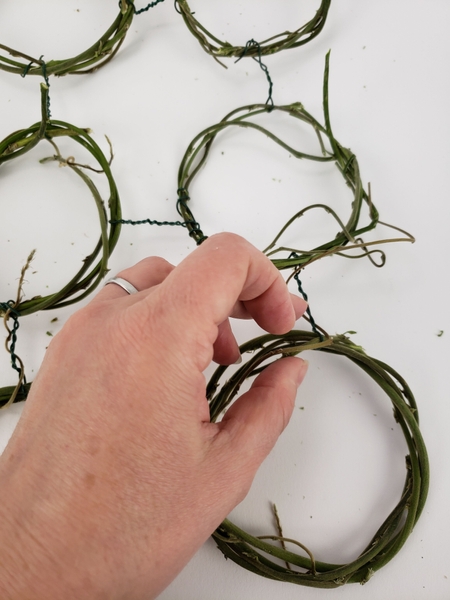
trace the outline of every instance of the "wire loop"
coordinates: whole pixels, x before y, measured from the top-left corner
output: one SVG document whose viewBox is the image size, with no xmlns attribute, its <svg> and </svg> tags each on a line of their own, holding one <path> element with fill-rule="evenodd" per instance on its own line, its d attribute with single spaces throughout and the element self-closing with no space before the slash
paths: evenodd
<svg viewBox="0 0 450 600">
<path fill-rule="evenodd" d="M 262 61 L 262 57 L 261 48 L 260 44 L 253 39 L 250 39 L 247 43 L 241 55 L 235 62 L 239 62 L 244 56 L 246 56 L 251 48 L 257 48 L 257 56 L 252 57 L 259 65 L 261 69 L 264 73 L 266 77 L 267 81 L 269 85 L 268 96 L 266 103 L 269 107 L 269 113 L 274 105 L 273 96 L 272 98 L 273 90 L 273 82 L 270 75 L 268 68 Z"/>
</svg>

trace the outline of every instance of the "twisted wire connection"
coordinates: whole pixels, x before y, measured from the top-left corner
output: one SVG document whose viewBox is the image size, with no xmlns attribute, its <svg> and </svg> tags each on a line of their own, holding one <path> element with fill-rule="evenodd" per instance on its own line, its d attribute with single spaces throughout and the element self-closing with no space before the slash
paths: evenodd
<svg viewBox="0 0 450 600">
<path fill-rule="evenodd" d="M 306 311 L 307 316 L 309 317 L 309 321 L 311 325 L 312 330 L 317 334 L 321 343 L 324 339 L 323 334 L 320 332 L 312 315 L 308 299 L 308 296 L 304 290 L 302 283 L 299 276 L 301 270 L 297 269 L 294 274 L 293 277 L 297 284 L 298 290 L 301 295 L 308 304 Z M 288 258 L 298 258 L 298 256 L 294 251 Z"/>
<path fill-rule="evenodd" d="M 145 12 L 154 7 L 160 3 L 164 1 L 165 0 L 156 0 L 152 2 L 151 2 L 145 7 L 140 9 L 136 9 L 135 5 L 134 7 L 134 3 L 135 2 L 131 3 L 134 9 L 134 13 L 135 15 L 139 15 Z M 120 6 L 120 2 L 119 0 L 119 4 Z"/>
<path fill-rule="evenodd" d="M 274 104 L 273 97 L 272 98 L 273 90 L 273 82 L 270 75 L 268 68 L 262 61 L 262 56 L 261 45 L 253 39 L 252 39 L 247 42 L 245 47 L 241 55 L 235 62 L 239 62 L 252 48 L 257 48 L 257 56 L 252 56 L 252 59 L 256 61 L 265 75 L 269 85 L 268 97 L 266 101 L 266 105 L 270 107 L 269 111 L 273 108 Z"/>
<path fill-rule="evenodd" d="M 7 388 L 0 388 L 0 409 L 5 408 L 14 402 L 26 399 L 30 387 L 26 380 L 24 366 L 22 361 L 16 352 L 17 336 L 17 332 L 20 326 L 19 319 L 20 313 L 15 309 L 16 302 L 12 300 L 5 302 L 0 302 L 0 314 L 3 313 L 3 320 L 5 328 L 7 332 L 7 337 L 5 341 L 5 350 L 9 353 L 11 366 L 18 373 L 18 382 L 15 386 L 11 386 Z M 13 323 L 12 329 L 8 326 L 8 321 L 11 317 Z"/>
<path fill-rule="evenodd" d="M 144 224 L 160 226 L 167 226 L 189 228 L 189 235 L 196 240 L 197 245 L 199 245 L 207 238 L 201 230 L 200 225 L 194 218 L 192 214 L 192 218 L 181 221 L 169 221 L 165 220 L 163 221 L 150 219 L 148 218 L 140 220 L 128 220 L 124 219 L 116 220 L 110 220 L 110 224 L 122 224 L 135 226 Z M 190 210 L 186 202 L 190 199 L 183 189 L 178 189 L 177 211 L 181 216 L 190 214 Z"/>
<path fill-rule="evenodd" d="M 11 359 L 11 366 L 17 373 L 21 374 L 21 367 L 17 364 L 20 360 L 15 351 L 17 340 L 17 332 L 19 328 L 19 312 L 14 308 L 15 304 L 14 300 L 10 300 L 5 303 L 0 302 L 0 311 L 2 312 L 5 323 L 5 327 L 7 327 L 6 323 L 10 317 L 13 321 L 13 325 L 12 329 L 7 328 L 9 333 L 6 343 L 6 348 L 10 355 Z"/>
<path fill-rule="evenodd" d="M 189 236 L 194 239 L 197 245 L 199 245 L 207 239 L 202 230 L 199 224 L 194 217 L 187 203 L 190 199 L 186 189 L 182 187 L 177 190 L 178 195 L 177 208 L 178 213 L 183 217 L 185 225 L 189 232 Z"/>
<path fill-rule="evenodd" d="M 124 219 L 116 220 L 109 220 L 109 223 L 114 224 L 122 224 L 135 226 L 140 225 L 149 224 L 147 225 L 166 226 L 176 226 L 187 227 L 186 223 L 179 221 L 163 221 L 153 220 L 148 218 L 141 220 L 128 220 Z"/>
</svg>

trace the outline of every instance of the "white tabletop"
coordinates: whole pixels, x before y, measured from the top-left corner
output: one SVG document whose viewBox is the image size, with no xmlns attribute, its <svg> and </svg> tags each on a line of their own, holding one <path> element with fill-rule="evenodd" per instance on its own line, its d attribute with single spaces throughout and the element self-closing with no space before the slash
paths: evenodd
<svg viewBox="0 0 450 600">
<path fill-rule="evenodd" d="M 387 265 L 378 270 L 366 259 L 326 258 L 306 268 L 301 277 L 315 318 L 329 333 L 358 332 L 351 337 L 370 354 L 388 363 L 404 376 L 416 395 L 431 463 L 431 488 L 424 514 L 399 555 L 364 586 L 349 585 L 335 591 L 317 590 L 263 579 L 225 560 L 211 539 L 160 598 L 166 600 L 313 599 L 329 596 L 348 599 L 447 600 L 450 596 L 450 453 L 448 383 L 450 326 L 449 311 L 449 163 L 450 155 L 448 1 L 442 0 L 400 2 L 333 0 L 323 32 L 311 44 L 264 58 L 274 84 L 273 97 L 277 105 L 300 102 L 322 123 L 322 73 L 326 52 L 331 48 L 330 109 L 334 136 L 357 155 L 365 184 L 371 182 L 373 200 L 382 220 L 412 232 L 417 242 L 385 246 Z M 105 133 L 114 147 L 113 173 L 120 193 L 124 218 L 176 220 L 177 169 L 186 148 L 196 134 L 237 107 L 267 100 L 267 81 L 255 60 L 226 61 L 227 71 L 204 53 L 168 0 L 136 18 L 115 60 L 93 75 L 50 78 L 51 117 L 90 129 L 106 153 Z M 347 562 L 357 557 L 399 498 L 404 480 L 406 446 L 387 397 L 347 360 L 309 352 L 310 372 L 298 395 L 294 418 L 259 472 L 249 495 L 230 518 L 253 534 L 275 533 L 270 504 L 276 502 L 285 535 L 305 543 L 321 561 Z M 330 203 L 344 218 L 350 211 L 351 195 L 333 165 L 318 165 L 294 159 L 260 135 L 243 130 L 231 130 L 218 137 L 208 162 L 191 185 L 191 208 L 206 234 L 226 230 L 240 233 L 262 250 L 292 214 L 314 202 Z M 93 199 L 75 175 L 52 164 L 39 165 L 38 160 L 54 152 L 44 141 L 33 152 L 1 167 L 0 300 L 14 297 L 21 268 L 32 248 L 37 252 L 24 289 L 27 298 L 62 288 L 98 239 L 99 229 Z M 67 57 L 86 48 L 104 32 L 119 11 L 114 0 L 65 2 L 3 1 L 0 10 L 0 42 L 46 60 Z M 209 3 L 191 0 L 198 19 L 219 37 L 237 45 L 298 26 L 313 14 L 319 0 Z M 110 262 L 112 274 L 148 255 L 159 254 L 176 264 L 196 247 L 183 228 L 125 226 Z M 39 120 L 39 78 L 0 73 L 0 139 Z M 17 348 L 32 381 L 49 341 L 75 307 L 21 318 Z M 327 214 L 319 213 L 305 217 L 287 234 L 286 243 L 302 248 L 331 239 L 338 229 Z M 310 131 L 267 114 L 260 120 L 301 148 L 311 143 Z M 20 414 L 20 404 L 0 413 L 0 440 L 4 447 Z M 14 384 L 15 378 L 5 351 L 0 361 L 1 386 Z M 255 324 L 237 323 L 236 334 L 241 343 L 260 333 Z M 366 239 L 390 237 L 393 233 L 381 226 Z M 62 151 L 80 160 L 77 146 L 61 143 Z"/>
</svg>

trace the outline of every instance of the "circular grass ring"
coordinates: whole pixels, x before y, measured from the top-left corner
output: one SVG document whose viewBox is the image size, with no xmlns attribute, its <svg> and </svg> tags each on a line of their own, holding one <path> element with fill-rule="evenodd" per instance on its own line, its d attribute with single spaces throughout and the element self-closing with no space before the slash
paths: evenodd
<svg viewBox="0 0 450 600">
<path fill-rule="evenodd" d="M 12 73 L 20 74 L 21 76 L 30 75 L 43 75 L 43 70 L 46 76 L 52 75 L 61 76 L 68 74 L 85 74 L 92 73 L 106 64 L 115 56 L 122 44 L 130 27 L 135 14 L 134 0 L 120 0 L 120 8 L 119 13 L 112 24 L 100 38 L 90 47 L 81 53 L 71 58 L 46 61 L 35 58 L 0 43 L 0 65 L 0 69 Z"/>
<path fill-rule="evenodd" d="M 351 258 L 368 257 L 376 267 L 382 267 L 386 260 L 385 253 L 378 248 L 368 249 L 381 244 L 397 242 L 415 242 L 414 237 L 406 231 L 388 223 L 382 224 L 401 233 L 403 237 L 364 242 L 360 236 L 376 227 L 379 222 L 379 213 L 372 202 L 369 185 L 367 193 L 363 186 L 357 159 L 353 152 L 339 143 L 334 136 L 331 126 L 329 111 L 328 88 L 330 51 L 326 55 L 323 86 L 323 100 L 324 126 L 319 122 L 298 102 L 282 106 L 272 105 L 271 98 L 264 104 L 252 104 L 235 109 L 223 118 L 220 122 L 205 129 L 192 140 L 185 152 L 178 170 L 177 211 L 183 219 L 183 225 L 198 245 L 207 238 L 188 203 L 191 199 L 189 189 L 194 178 L 207 161 L 207 157 L 218 134 L 230 127 L 249 129 L 260 133 L 280 146 L 295 158 L 323 162 L 334 162 L 353 195 L 350 214 L 345 223 L 330 206 L 320 203 L 310 205 L 297 212 L 282 228 L 269 245 L 263 251 L 279 270 L 293 268 L 297 274 L 305 266 L 323 257 L 334 254 Z M 341 230 L 332 239 L 314 248 L 305 250 L 277 245 L 280 238 L 290 225 L 309 211 L 321 209 L 334 218 Z M 311 126 L 318 141 L 318 149 L 316 154 L 305 153 L 292 147 L 266 128 L 252 121 L 256 117 L 268 112 L 267 119 L 272 112 L 283 113 L 296 120 Z M 367 205 L 369 221 L 365 226 L 360 224 L 361 211 L 365 203 Z M 272 258 L 279 253 L 287 253 L 287 258 Z M 358 254 L 347 253 L 357 249 L 363 250 Z M 376 253 L 379 260 L 375 261 L 373 257 Z"/>
<path fill-rule="evenodd" d="M 379 214 L 362 184 L 358 162 L 354 153 L 340 144 L 334 137 L 329 123 L 327 82 L 328 66 L 327 61 L 324 95 L 325 126 L 321 124 L 305 110 L 302 104 L 298 103 L 282 106 L 272 106 L 265 104 L 255 104 L 238 108 L 227 115 L 218 123 L 205 129 L 192 140 L 185 152 L 178 171 L 178 192 L 177 209 L 185 224 L 190 236 L 199 244 L 206 238 L 189 205 L 190 197 L 190 186 L 195 177 L 206 161 L 212 146 L 218 134 L 228 128 L 236 128 L 251 129 L 264 135 L 286 150 L 292 157 L 320 162 L 334 162 L 352 193 L 352 197 L 350 214 L 345 224 L 328 205 L 314 204 L 303 209 L 294 215 L 282 229 L 271 244 L 264 251 L 267 256 L 272 256 L 278 252 L 286 251 L 290 253 L 288 258 L 276 258 L 271 260 L 279 270 L 302 267 L 324 256 L 343 251 L 348 244 L 358 242 L 357 237 L 377 226 Z M 341 229 L 332 239 L 308 251 L 297 251 L 291 256 L 292 248 L 274 247 L 280 237 L 289 226 L 308 211 L 316 208 L 323 209 L 335 218 Z M 318 152 L 314 155 L 302 152 L 290 146 L 265 127 L 253 122 L 254 118 L 264 113 L 271 114 L 276 112 L 283 113 L 296 120 L 311 126 L 318 139 Z M 359 222 L 362 207 L 365 202 L 368 206 L 370 219 L 368 225 L 360 226 Z M 329 150 L 325 145 L 324 138 L 328 138 Z"/>
<path fill-rule="evenodd" d="M 257 46 L 249 48 L 245 46 L 234 46 L 227 42 L 221 40 L 207 30 L 194 16 L 186 0 L 176 0 L 175 4 L 186 25 L 205 51 L 216 59 L 227 57 L 238 57 L 247 56 L 254 57 L 273 54 L 282 50 L 299 47 L 314 39 L 322 30 L 325 24 L 331 0 L 322 0 L 320 5 L 314 17 L 308 22 L 292 32 L 289 31 L 274 35 L 267 39 L 259 42 Z"/>
<path fill-rule="evenodd" d="M 119 195 L 108 160 L 101 149 L 89 134 L 89 130 L 79 128 L 69 123 L 46 118 L 48 88 L 41 83 L 42 97 L 42 120 L 27 128 L 13 133 L 0 142 L 0 165 L 26 153 L 36 146 L 41 140 L 50 140 L 67 137 L 80 145 L 89 152 L 108 181 L 109 191 L 108 206 L 110 213 L 108 217 L 104 203 L 94 183 L 83 171 L 83 167 L 67 161 L 56 155 L 51 158 L 67 165 L 81 177 L 88 187 L 95 200 L 101 228 L 101 236 L 92 253 L 84 260 L 81 268 L 63 288 L 55 293 L 19 302 L 13 308 L 19 316 L 24 316 L 38 311 L 70 305 L 88 296 L 95 288 L 108 271 L 107 262 L 118 240 L 120 232 L 120 224 L 115 222 L 121 220 L 121 208 Z M 100 261 L 95 262 L 100 253 Z"/>
<path fill-rule="evenodd" d="M 429 484 L 429 468 L 427 452 L 420 430 L 417 407 L 413 394 L 404 379 L 393 369 L 381 361 L 367 356 L 361 347 L 355 345 L 345 336 L 334 336 L 320 342 L 313 332 L 295 330 L 283 336 L 265 335 L 250 341 L 240 347 L 241 354 L 250 353 L 250 357 L 217 392 L 222 377 L 228 367 L 220 366 L 213 375 L 207 387 L 207 397 L 210 404 L 211 421 L 216 421 L 222 412 L 229 406 L 244 381 L 265 368 L 264 363 L 272 357 L 295 355 L 309 349 L 346 357 L 368 374 L 387 395 L 393 406 L 395 417 L 400 426 L 408 447 L 409 454 L 406 458 L 406 479 L 399 502 L 381 525 L 360 555 L 349 564 L 331 564 L 315 560 L 313 554 L 300 543 L 276 536 L 252 536 L 226 519 L 212 536 L 225 556 L 250 571 L 271 579 L 320 588 L 335 588 L 347 583 L 364 583 L 400 551 L 418 520 L 424 508 Z M 307 556 L 296 553 L 270 543 L 266 539 L 295 543 L 306 551 Z M 295 566 L 295 570 L 271 560 L 270 555 L 280 559 L 289 565 Z"/>
<path fill-rule="evenodd" d="M 0 311 L 0 317 L 7 320 L 10 315 L 17 318 L 43 310 L 59 308 L 73 304 L 88 296 L 98 285 L 108 271 L 108 260 L 117 243 L 120 233 L 121 207 L 119 195 L 110 167 L 110 163 L 98 145 L 89 134 L 89 130 L 79 128 L 67 122 L 49 119 L 47 115 L 48 87 L 41 83 L 41 98 L 42 120 L 27 128 L 14 132 L 0 142 L 0 166 L 7 161 L 13 160 L 29 151 L 43 140 L 51 142 L 56 152 L 53 156 L 40 162 L 54 160 L 71 168 L 86 184 L 94 199 L 96 205 L 101 231 L 100 237 L 93 250 L 84 260 L 79 270 L 59 291 L 27 300 L 21 299 L 20 292 L 16 301 L 3 302 Z M 108 182 L 109 196 L 106 206 L 95 184 L 85 171 L 88 167 L 62 157 L 53 141 L 59 138 L 68 138 L 79 144 L 88 151 L 99 168 L 95 170 L 104 174 Z M 10 402 L 12 390 L 16 390 L 15 400 L 24 399 L 26 390 L 21 384 L 20 388 L 0 388 L 0 407 Z"/>
</svg>

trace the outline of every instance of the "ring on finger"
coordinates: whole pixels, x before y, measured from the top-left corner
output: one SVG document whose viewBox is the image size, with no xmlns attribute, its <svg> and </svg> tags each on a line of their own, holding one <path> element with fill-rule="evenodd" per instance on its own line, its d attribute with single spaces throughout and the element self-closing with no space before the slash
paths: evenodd
<svg viewBox="0 0 450 600">
<path fill-rule="evenodd" d="M 112 284 L 116 284 L 124 290 L 130 295 L 138 293 L 139 290 L 132 284 L 128 281 L 123 278 L 119 277 L 114 277 L 107 280 L 104 285 Z"/>
</svg>

